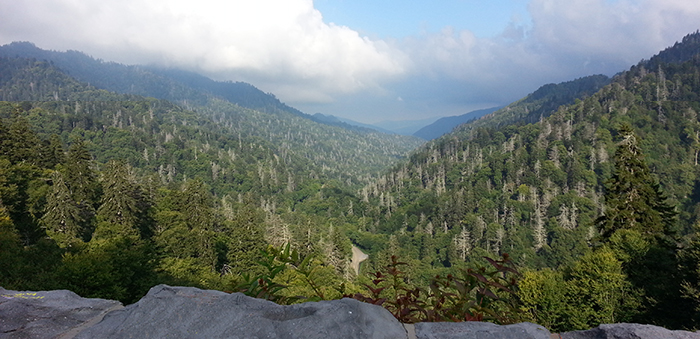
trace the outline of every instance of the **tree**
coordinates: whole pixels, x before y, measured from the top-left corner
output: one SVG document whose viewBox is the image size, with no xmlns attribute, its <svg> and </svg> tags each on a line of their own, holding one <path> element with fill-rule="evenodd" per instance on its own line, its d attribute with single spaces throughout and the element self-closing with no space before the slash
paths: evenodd
<svg viewBox="0 0 700 339">
<path fill-rule="evenodd" d="M 621 262 L 616 257 L 612 250 L 604 246 L 593 252 L 586 254 L 569 269 L 566 280 L 568 300 L 566 321 L 570 329 L 585 329 L 597 326 L 602 323 L 612 323 L 629 321 L 638 305 L 639 300 L 633 287 L 626 279 Z"/>
<path fill-rule="evenodd" d="M 189 180 L 184 184 L 180 195 L 179 208 L 185 217 L 190 230 L 190 235 L 196 244 L 197 256 L 202 263 L 210 266 L 213 271 L 216 267 L 217 263 L 214 246 L 214 228 L 215 222 L 210 194 L 201 180 Z"/>
<path fill-rule="evenodd" d="M 637 138 L 630 125 L 624 124 L 619 129 L 620 140 L 615 156 L 615 169 L 612 176 L 607 182 L 605 196 L 606 208 L 604 214 L 597 221 L 603 240 L 608 239 L 617 231 L 623 229 L 635 230 L 648 237 L 667 242 L 673 242 L 675 235 L 675 215 L 674 208 L 668 204 L 657 182 L 650 172 L 641 149 L 638 144 Z"/>
<path fill-rule="evenodd" d="M 41 143 L 38 137 L 31 129 L 29 122 L 23 117 L 21 108 L 17 107 L 14 111 L 10 124 L 4 132 L 4 136 L 0 142 L 0 155 L 5 155 L 13 163 L 26 162 L 35 165 L 40 164 L 41 160 L 39 149 Z"/>
<path fill-rule="evenodd" d="M 75 244 L 81 241 L 82 231 L 83 231 L 82 224 L 84 220 L 80 208 L 73 200 L 71 196 L 70 191 L 66 185 L 62 174 L 58 171 L 52 172 L 52 188 L 46 198 L 47 201 L 45 206 L 44 213 L 40 221 L 42 226 L 46 229 L 47 234 L 62 248 L 71 247 Z"/>
<path fill-rule="evenodd" d="M 82 139 L 78 138 L 71 145 L 68 152 L 65 169 L 66 181 L 72 192 L 73 198 L 76 202 L 87 208 L 94 210 L 99 202 L 100 196 L 100 185 L 97 179 L 97 175 L 93 169 L 93 163 L 92 158 Z"/>
<path fill-rule="evenodd" d="M 667 327 L 679 328 L 684 320 L 671 315 L 677 312 L 681 300 L 679 275 L 676 254 L 678 250 L 674 208 L 668 204 L 655 179 L 651 174 L 645 160 L 635 134 L 629 125 L 623 124 L 619 130 L 620 140 L 615 156 L 615 166 L 613 174 L 606 186 L 605 199 L 606 208 L 604 214 L 597 221 L 603 242 L 608 244 L 623 263 L 624 270 L 633 286 L 643 291 L 645 299 L 642 307 L 645 311 L 634 321 L 643 322 L 654 322 Z"/>
<path fill-rule="evenodd" d="M 98 226 L 95 232 L 95 237 L 102 238 L 109 238 L 117 236 L 130 236 L 139 238 L 140 234 L 138 226 L 140 221 L 139 216 L 143 214 L 142 205 L 139 201 L 142 195 L 128 166 L 120 162 L 114 161 L 110 161 L 102 176 L 104 195 L 103 193 L 102 203 L 97 211 Z"/>
<path fill-rule="evenodd" d="M 22 248 L 19 235 L 13 224 L 7 211 L 0 198 L 0 285 L 6 288 L 11 288 L 20 277 L 20 268 L 24 258 L 22 254 Z"/>
<path fill-rule="evenodd" d="M 525 271 L 521 279 L 518 283 L 518 296 L 522 302 L 524 311 L 528 313 L 531 318 L 531 320 L 553 331 L 557 331 L 568 330 L 563 326 L 567 318 L 565 306 L 566 306 L 566 283 L 561 272 L 552 270 L 548 268 L 538 271 Z"/>
</svg>

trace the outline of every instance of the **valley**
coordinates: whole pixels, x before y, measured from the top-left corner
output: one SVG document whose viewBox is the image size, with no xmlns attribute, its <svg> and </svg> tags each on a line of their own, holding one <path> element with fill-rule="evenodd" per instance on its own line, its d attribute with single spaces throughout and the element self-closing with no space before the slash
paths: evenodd
<svg viewBox="0 0 700 339">
<path fill-rule="evenodd" d="M 29 43 L 14 43 L 0 47 L 0 285 L 11 290 L 69 289 L 83 296 L 133 302 L 143 296 L 150 287 L 162 283 L 233 291 L 274 270 L 268 286 L 285 286 L 272 296 L 286 301 L 298 296 L 333 298 L 368 291 L 373 273 L 392 266 L 392 255 L 403 263 L 401 276 L 406 286 L 429 288 L 437 275 L 444 277 L 484 267 L 505 254 L 520 273 L 518 291 L 501 295 L 505 300 L 515 293 L 523 318 L 557 331 L 591 328 L 601 323 L 634 321 L 658 324 L 671 328 L 697 328 L 699 319 L 700 261 L 700 180 L 700 33 L 695 32 L 674 45 L 610 78 L 599 74 L 542 87 L 518 101 L 477 114 L 445 135 L 422 138 L 385 133 L 301 112 L 247 83 L 219 82 L 183 71 L 124 65 L 98 60 L 76 51 L 56 52 L 43 50 Z"/>
</svg>

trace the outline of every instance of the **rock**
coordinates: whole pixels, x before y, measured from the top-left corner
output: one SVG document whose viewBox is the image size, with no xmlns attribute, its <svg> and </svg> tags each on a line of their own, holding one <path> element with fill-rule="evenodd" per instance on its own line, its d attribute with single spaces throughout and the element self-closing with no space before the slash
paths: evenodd
<svg viewBox="0 0 700 339">
<path fill-rule="evenodd" d="M 415 324 L 416 339 L 510 339 L 550 339 L 550 332 L 542 326 L 531 323 L 521 323 L 501 326 L 492 323 L 482 322 L 462 322 L 458 323 L 440 322 L 438 323 L 419 323 Z"/>
<path fill-rule="evenodd" d="M 97 322 L 108 312 L 123 307 L 120 302 L 108 300 L 83 298 L 70 291 L 62 290 L 40 292 L 18 291 L 7 290 L 0 288 L 0 338 L 70 338 L 82 328 Z"/>
<path fill-rule="evenodd" d="M 673 331 L 656 326 L 650 325 L 623 323 L 617 324 L 602 324 L 595 328 L 588 330 L 568 332 L 560 334 L 562 339 L 700 339 L 700 333 L 684 331 Z"/>
<path fill-rule="evenodd" d="M 306 303 L 288 306 L 281 306 L 271 302 L 246 296 L 240 293 L 228 294 L 223 292 L 186 287 L 171 287 L 164 284 L 152 288 L 146 296 L 136 303 L 110 313 L 99 323 L 80 333 L 76 338 L 263 338 L 407 338 L 405 329 L 389 312 L 379 306 L 363 303 L 353 299 L 347 299 Z"/>
<path fill-rule="evenodd" d="M 229 294 L 223 292 L 186 287 L 174 287 L 160 285 L 151 289 L 148 294 L 137 303 L 124 307 L 117 301 L 83 298 L 72 292 L 63 290 L 39 292 L 0 290 L 0 339 L 57 338 L 61 339 L 114 338 L 297 338 L 458 339 L 553 339 L 700 339 L 700 333 L 684 331 L 671 331 L 657 326 L 623 323 L 619 324 L 601 325 L 594 329 L 553 334 L 543 327 L 532 323 L 522 323 L 502 326 L 482 322 L 401 324 L 387 311 L 381 307 L 349 299 L 305 303 L 291 306 L 281 306 L 268 301 L 252 298 L 239 293 Z"/>
</svg>

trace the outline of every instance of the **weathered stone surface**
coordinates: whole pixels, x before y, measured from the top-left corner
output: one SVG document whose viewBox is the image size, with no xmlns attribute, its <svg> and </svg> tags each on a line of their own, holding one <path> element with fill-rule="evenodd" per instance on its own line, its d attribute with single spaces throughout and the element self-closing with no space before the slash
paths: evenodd
<svg viewBox="0 0 700 339">
<path fill-rule="evenodd" d="M 25 291 L 13 291 L 0 288 L 0 338 L 22 339 L 27 338 L 70 338 L 72 330 L 78 329 L 82 326 L 96 322 L 107 312 L 122 307 L 121 303 L 111 300 L 83 298 L 70 291 L 64 290 L 35 292 Z"/>
<path fill-rule="evenodd" d="M 138 302 L 109 314 L 99 323 L 80 333 L 76 338 L 283 338 L 406 338 L 406 333 L 402 325 L 386 310 L 378 306 L 367 304 L 351 299 L 316 302 L 287 306 L 281 306 L 268 301 L 252 298 L 239 293 L 229 294 L 217 291 L 159 285 L 150 290 L 148 294 Z"/>
<path fill-rule="evenodd" d="M 561 334 L 562 339 L 700 339 L 700 333 L 684 331 L 673 331 L 663 328 L 651 325 L 623 323 L 617 324 L 603 324 L 595 328 L 589 330 L 568 332 Z"/>
<path fill-rule="evenodd" d="M 495 324 L 483 322 L 465 322 L 457 323 L 442 322 L 438 323 L 419 323 L 415 324 L 416 339 L 503 339 L 550 339 L 550 332 L 542 326 L 531 323 L 523 323 L 500 326 Z"/>
<path fill-rule="evenodd" d="M 686 339 L 700 339 L 700 333 L 684 331 L 672 331 L 656 326 L 624 323 L 603 325 L 590 330 L 553 334 L 543 327 L 532 323 L 524 323 L 502 326 L 480 322 L 448 323 L 423 323 L 402 325 L 383 308 L 349 299 L 307 303 L 289 306 L 281 306 L 268 301 L 248 297 L 242 294 L 229 294 L 217 291 L 160 285 L 151 289 L 149 294 L 136 303 L 125 308 L 118 301 L 82 298 L 72 292 L 63 290 L 37 292 L 0 290 L 0 339 L 49 338 L 69 339 L 78 338 L 312 338 L 339 338 L 478 339 Z"/>
</svg>

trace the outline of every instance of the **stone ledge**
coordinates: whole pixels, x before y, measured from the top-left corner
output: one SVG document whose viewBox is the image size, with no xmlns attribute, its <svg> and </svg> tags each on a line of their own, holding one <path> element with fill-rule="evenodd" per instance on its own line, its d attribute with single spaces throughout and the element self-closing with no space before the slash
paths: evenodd
<svg viewBox="0 0 700 339">
<path fill-rule="evenodd" d="M 124 307 L 117 301 L 83 298 L 70 291 L 11 291 L 0 288 L 0 338 L 39 338 L 81 339 L 90 338 L 340 338 L 413 339 L 485 339 L 700 339 L 700 334 L 686 331 L 672 331 L 652 325 L 624 324 L 601 325 L 593 329 L 554 334 L 538 324 L 524 323 L 503 326 L 482 322 L 401 324 L 386 310 L 381 307 L 349 299 L 315 302 L 283 306 L 264 300 L 252 298 L 239 293 L 229 294 L 218 291 L 160 285 L 154 287 L 137 303 Z"/>
</svg>

